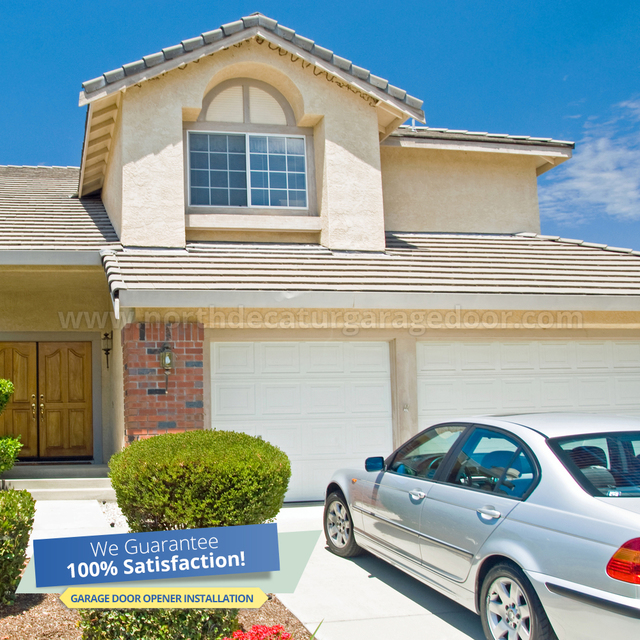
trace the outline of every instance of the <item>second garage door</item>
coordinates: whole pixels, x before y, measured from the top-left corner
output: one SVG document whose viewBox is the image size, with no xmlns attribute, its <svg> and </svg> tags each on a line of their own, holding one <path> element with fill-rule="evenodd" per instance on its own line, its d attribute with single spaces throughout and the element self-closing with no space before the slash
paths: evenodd
<svg viewBox="0 0 640 640">
<path fill-rule="evenodd" d="M 515 341 L 483 341 L 453 342 L 441 341 L 419 342 L 417 346 L 419 418 L 421 428 L 453 416 L 499 413 L 514 413 L 548 411 L 566 411 L 607 412 L 640 415 L 640 341 L 589 340 L 577 341 L 555 340 Z"/>
<path fill-rule="evenodd" d="M 361 467 L 365 458 L 370 455 L 386 455 L 392 450 L 392 430 L 389 349 L 387 342 L 218 342 L 211 345 L 212 395 L 212 424 L 214 428 L 240 431 L 263 438 L 279 447 L 288 454 L 292 464 L 292 476 L 286 501 L 322 500 L 327 483 L 335 469 L 350 466 Z"/>
</svg>

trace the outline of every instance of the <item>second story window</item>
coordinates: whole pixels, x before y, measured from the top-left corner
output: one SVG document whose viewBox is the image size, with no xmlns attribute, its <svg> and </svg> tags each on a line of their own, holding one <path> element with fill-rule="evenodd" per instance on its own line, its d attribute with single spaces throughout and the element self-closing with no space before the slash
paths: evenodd
<svg viewBox="0 0 640 640">
<path fill-rule="evenodd" d="M 276 90 L 261 82 L 244 79 L 226 81 L 205 95 L 199 121 L 185 124 L 187 196 L 187 206 L 191 213 L 224 212 L 309 215 L 314 202 L 311 171 L 312 167 L 312 138 L 310 131 L 296 127 L 292 109 L 286 101 Z"/>
</svg>

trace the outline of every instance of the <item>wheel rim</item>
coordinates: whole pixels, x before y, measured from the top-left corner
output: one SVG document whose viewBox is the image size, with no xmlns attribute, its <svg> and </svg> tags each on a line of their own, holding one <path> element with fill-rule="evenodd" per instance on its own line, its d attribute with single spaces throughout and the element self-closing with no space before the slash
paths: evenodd
<svg viewBox="0 0 640 640">
<path fill-rule="evenodd" d="M 487 594 L 486 613 L 488 625 L 494 640 L 531 640 L 532 636 L 530 606 L 525 594 L 521 587 L 515 580 L 504 576 L 496 579 L 491 585 Z"/>
<path fill-rule="evenodd" d="M 345 505 L 338 501 L 333 501 L 329 507 L 327 515 L 327 533 L 333 545 L 338 548 L 343 548 L 348 544 L 351 534 L 351 523 L 347 509 Z"/>
</svg>

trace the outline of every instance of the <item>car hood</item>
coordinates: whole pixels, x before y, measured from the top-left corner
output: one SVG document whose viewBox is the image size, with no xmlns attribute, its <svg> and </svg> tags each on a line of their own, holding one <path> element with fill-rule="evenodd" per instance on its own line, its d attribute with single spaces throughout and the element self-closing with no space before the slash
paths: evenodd
<svg viewBox="0 0 640 640">
<path fill-rule="evenodd" d="M 600 497 L 596 497 L 597 500 L 606 504 L 612 506 L 640 515 L 640 497 L 631 497 L 627 498 L 619 497 L 612 498 Z"/>
</svg>

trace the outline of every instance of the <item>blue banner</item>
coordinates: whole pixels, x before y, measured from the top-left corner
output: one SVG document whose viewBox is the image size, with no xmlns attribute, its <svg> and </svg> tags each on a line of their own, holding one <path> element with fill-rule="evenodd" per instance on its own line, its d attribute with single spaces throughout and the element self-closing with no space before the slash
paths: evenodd
<svg viewBox="0 0 640 640">
<path fill-rule="evenodd" d="M 115 582 L 276 571 L 280 569 L 277 527 L 275 523 L 267 524 L 167 531 L 34 540 L 34 558 L 37 587 Z"/>
</svg>

